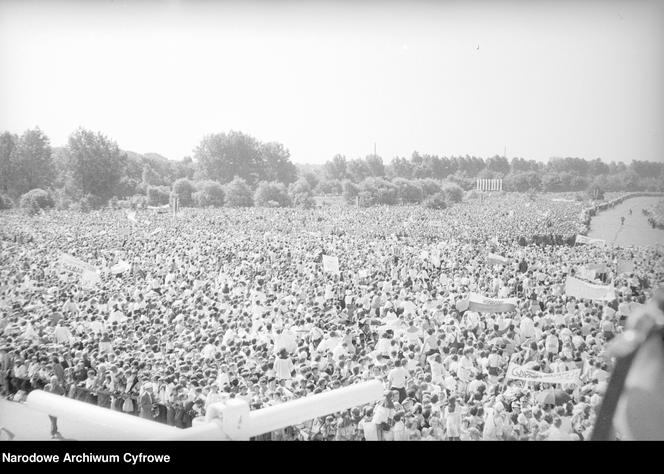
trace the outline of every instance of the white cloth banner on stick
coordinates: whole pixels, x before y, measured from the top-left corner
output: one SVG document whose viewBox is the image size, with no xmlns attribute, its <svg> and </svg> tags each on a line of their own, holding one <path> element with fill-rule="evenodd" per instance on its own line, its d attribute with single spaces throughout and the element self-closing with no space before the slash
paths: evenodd
<svg viewBox="0 0 664 474">
<path fill-rule="evenodd" d="M 323 267 L 324 271 L 332 273 L 339 273 L 339 264 L 338 257 L 323 255 Z"/>
<path fill-rule="evenodd" d="M 153 236 L 163 231 L 163 228 L 161 227 L 159 227 L 157 228 L 151 232 L 150 232 L 149 236 Z"/>
<path fill-rule="evenodd" d="M 79 275 L 82 276 L 84 272 L 96 272 L 97 270 L 95 267 L 73 256 L 68 254 L 62 253 L 59 260 L 59 265 L 62 270 L 70 271 Z"/>
<path fill-rule="evenodd" d="M 121 261 L 117 264 L 111 267 L 110 270 L 112 274 L 119 274 L 123 273 L 131 268 L 131 266 L 128 262 L 121 260 L 119 260 Z"/>
<path fill-rule="evenodd" d="M 591 245 L 604 246 L 606 245 L 606 241 L 602 239 L 597 239 L 591 238 L 578 234 L 577 234 L 575 242 L 575 244 L 586 244 Z"/>
<path fill-rule="evenodd" d="M 487 260 L 489 264 L 496 265 L 505 265 L 509 263 L 509 259 L 505 257 L 496 254 L 490 253 L 489 254 Z"/>
<path fill-rule="evenodd" d="M 581 298 L 585 299 L 605 301 L 610 301 L 615 299 L 615 288 L 611 285 L 600 285 L 588 283 L 575 277 L 568 277 L 565 284 L 565 294 L 569 297 Z"/>
<path fill-rule="evenodd" d="M 508 367 L 506 378 L 535 382 L 557 384 L 580 384 L 580 379 L 581 369 L 576 369 L 562 372 L 552 373 L 547 373 L 531 370 L 523 366 L 512 363 Z"/>
<path fill-rule="evenodd" d="M 495 313 L 510 312 L 515 310 L 518 302 L 517 298 L 508 298 L 504 299 L 492 298 L 488 298 L 475 293 L 470 293 L 469 298 L 469 310 L 481 313 Z"/>
</svg>

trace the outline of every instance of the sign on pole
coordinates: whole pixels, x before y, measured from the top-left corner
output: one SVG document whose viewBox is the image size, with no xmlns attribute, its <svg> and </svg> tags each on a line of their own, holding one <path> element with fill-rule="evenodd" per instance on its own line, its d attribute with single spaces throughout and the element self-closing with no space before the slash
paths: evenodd
<svg viewBox="0 0 664 474">
<path fill-rule="evenodd" d="M 325 272 L 334 273 L 339 273 L 339 264 L 338 257 L 332 256 L 323 255 L 323 268 Z"/>
</svg>

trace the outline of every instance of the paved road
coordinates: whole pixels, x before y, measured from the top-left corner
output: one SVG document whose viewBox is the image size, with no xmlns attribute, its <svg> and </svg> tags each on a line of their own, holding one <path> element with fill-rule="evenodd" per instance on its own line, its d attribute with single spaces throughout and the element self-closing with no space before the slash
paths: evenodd
<svg viewBox="0 0 664 474">
<path fill-rule="evenodd" d="M 639 197 L 629 199 L 613 208 L 600 213 L 591 219 L 589 237 L 603 239 L 621 246 L 651 246 L 660 244 L 664 245 L 664 230 L 652 228 L 641 210 L 652 205 L 664 198 L 658 197 Z M 625 216 L 625 223 L 621 226 L 621 218 Z M 631 207 L 633 215 L 628 215 Z"/>
</svg>

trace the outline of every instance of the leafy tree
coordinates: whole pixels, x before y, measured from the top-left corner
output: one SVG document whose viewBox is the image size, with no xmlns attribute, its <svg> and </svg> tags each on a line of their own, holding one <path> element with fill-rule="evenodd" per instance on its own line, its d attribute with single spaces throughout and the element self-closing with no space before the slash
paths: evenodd
<svg viewBox="0 0 664 474">
<path fill-rule="evenodd" d="M 371 171 L 369 167 L 365 161 L 361 159 L 356 159 L 348 162 L 347 165 L 347 173 L 349 177 L 353 182 L 358 183 L 371 175 Z"/>
<path fill-rule="evenodd" d="M 67 152 L 68 156 L 69 186 L 75 194 L 82 196 L 90 194 L 101 198 L 104 203 L 113 196 L 124 171 L 126 162 L 126 155 L 121 153 L 116 143 L 100 133 L 96 133 L 80 128 L 69 136 Z"/>
<path fill-rule="evenodd" d="M 229 207 L 249 207 L 253 206 L 253 195 L 251 190 L 244 179 L 237 177 L 224 187 L 225 201 L 225 205 Z"/>
<path fill-rule="evenodd" d="M 497 173 L 501 177 L 507 175 L 510 171 L 510 164 L 506 158 L 496 155 L 487 160 L 486 165 L 486 169 L 492 172 Z"/>
<path fill-rule="evenodd" d="M 337 195 L 342 194 L 343 190 L 341 182 L 338 180 L 321 180 L 316 188 L 316 192 L 320 194 L 327 195 Z"/>
<path fill-rule="evenodd" d="M 250 184 L 256 184 L 264 175 L 264 164 L 262 158 L 260 143 L 254 138 L 241 132 L 232 131 L 227 134 L 222 133 L 206 135 L 195 150 L 195 159 L 202 177 L 224 183 L 228 183 L 236 176 L 241 178 Z"/>
<path fill-rule="evenodd" d="M 309 171 L 304 173 L 303 173 L 302 177 L 307 180 L 311 189 L 316 189 L 320 181 L 319 177 L 313 172 Z"/>
<path fill-rule="evenodd" d="M 411 179 L 413 174 L 413 167 L 411 163 L 404 158 L 396 157 L 391 161 L 388 175 L 392 177 L 400 177 L 408 179 Z"/>
<path fill-rule="evenodd" d="M 348 177 L 347 166 L 347 161 L 345 156 L 337 154 L 329 161 L 325 163 L 324 167 L 324 171 L 328 179 L 333 179 L 342 180 Z"/>
<path fill-rule="evenodd" d="M 161 185 L 162 182 L 158 174 L 154 171 L 150 165 L 146 164 L 143 168 L 142 177 L 142 182 L 149 186 L 154 186 Z"/>
<path fill-rule="evenodd" d="M 342 182 L 342 191 L 343 197 L 346 203 L 351 204 L 355 204 L 356 199 L 359 194 L 359 187 L 347 179 Z"/>
<path fill-rule="evenodd" d="M 291 201 L 286 188 L 283 183 L 262 181 L 258 185 L 254 195 L 254 203 L 258 206 L 266 206 L 273 205 L 270 203 L 275 203 L 280 207 L 285 207 L 290 206 Z"/>
<path fill-rule="evenodd" d="M 173 195 L 179 198 L 179 205 L 185 207 L 191 206 L 193 204 L 192 195 L 195 191 L 195 188 L 192 182 L 185 178 L 180 178 L 173 183 L 172 190 Z"/>
<path fill-rule="evenodd" d="M 27 130 L 19 137 L 6 131 L 0 137 L 0 191 L 7 193 L 15 197 L 19 196 L 32 189 L 49 187 L 56 179 L 56 170 L 52 157 L 52 151 L 48 137 L 38 128 Z"/>
<path fill-rule="evenodd" d="M 293 182 L 297 179 L 297 170 L 295 166 L 290 160 L 290 155 L 288 150 L 284 148 L 282 144 L 274 142 L 261 145 L 260 150 L 262 157 L 262 161 L 264 165 L 264 172 L 261 177 L 269 181 L 275 181 L 283 183 L 287 185 Z"/>
<path fill-rule="evenodd" d="M 367 166 L 369 170 L 369 175 L 373 177 L 385 177 L 386 172 L 383 160 L 380 156 L 372 154 L 367 156 L 365 160 Z"/>
<path fill-rule="evenodd" d="M 0 136 L 0 192 L 8 194 L 14 193 L 17 179 L 18 158 L 16 152 L 19 140 L 18 136 L 9 132 L 3 132 Z"/>
</svg>

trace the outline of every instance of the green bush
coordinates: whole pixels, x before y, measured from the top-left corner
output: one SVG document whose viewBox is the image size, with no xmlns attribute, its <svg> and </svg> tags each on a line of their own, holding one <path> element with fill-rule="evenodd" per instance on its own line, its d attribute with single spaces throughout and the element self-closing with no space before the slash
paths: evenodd
<svg viewBox="0 0 664 474">
<path fill-rule="evenodd" d="M 396 178 L 391 182 L 397 189 L 398 199 L 403 203 L 418 203 L 422 201 L 423 197 L 423 191 L 421 185 L 417 181 L 413 181 L 402 178 Z"/>
<path fill-rule="evenodd" d="M 460 203 L 463 199 L 464 191 L 459 185 L 455 184 L 447 184 L 442 187 L 442 192 L 444 193 L 446 201 L 452 203 Z"/>
<path fill-rule="evenodd" d="M 216 207 L 222 207 L 224 204 L 224 190 L 220 183 L 210 180 L 198 182 L 196 186 L 198 191 L 193 194 L 192 197 L 194 204 L 199 207 L 207 207 L 211 206 Z"/>
<path fill-rule="evenodd" d="M 182 178 L 177 180 L 173 183 L 172 190 L 173 195 L 179 198 L 179 205 L 182 207 L 188 207 L 193 204 L 192 195 L 196 190 L 193 184 L 187 178 Z"/>
<path fill-rule="evenodd" d="M 52 208 L 55 206 L 54 200 L 48 192 L 42 189 L 37 188 L 30 191 L 21 196 L 20 201 L 20 207 L 26 211 L 29 215 L 35 214 L 43 209 Z"/>
<path fill-rule="evenodd" d="M 158 186 L 149 186 L 147 192 L 147 205 L 152 206 L 159 206 L 164 205 L 169 203 L 170 197 L 170 193 L 168 187 Z"/>
<path fill-rule="evenodd" d="M 275 207 L 275 205 L 269 203 L 271 202 L 276 203 L 276 206 L 281 207 L 286 207 L 291 205 L 291 199 L 283 183 L 263 181 L 259 183 L 254 196 L 254 201 L 257 206 L 262 206 Z"/>
<path fill-rule="evenodd" d="M 225 205 L 229 207 L 249 207 L 253 206 L 253 196 L 251 190 L 244 179 L 237 177 L 224 187 L 225 199 Z"/>
</svg>

